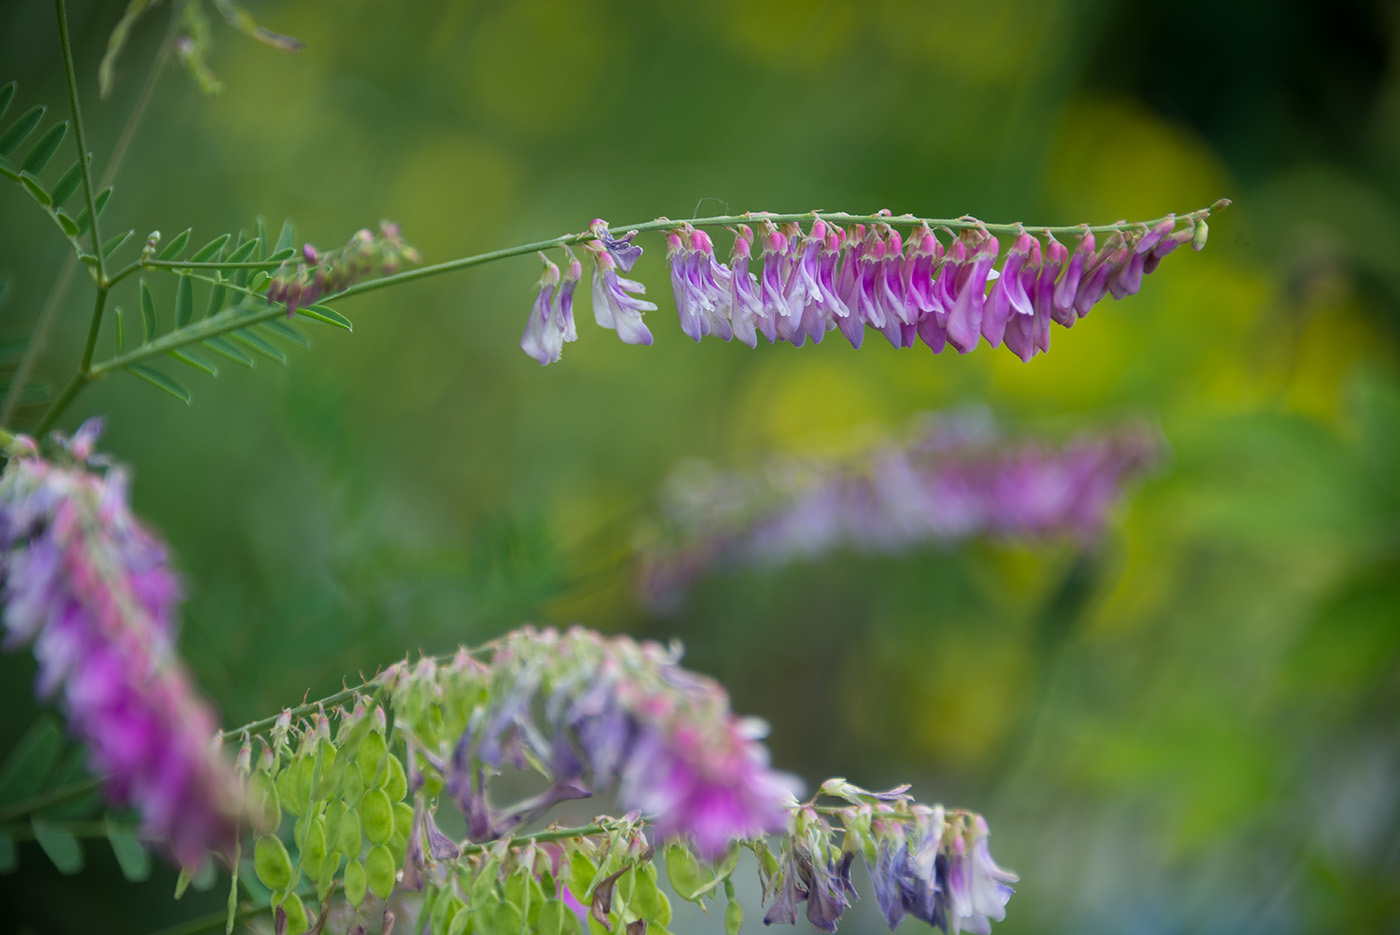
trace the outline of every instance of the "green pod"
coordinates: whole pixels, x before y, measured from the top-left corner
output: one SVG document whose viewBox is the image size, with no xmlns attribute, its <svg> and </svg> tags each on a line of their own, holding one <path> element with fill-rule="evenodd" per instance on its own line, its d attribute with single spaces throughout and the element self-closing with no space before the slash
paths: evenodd
<svg viewBox="0 0 1400 935">
<path fill-rule="evenodd" d="M 387 760 L 385 776 L 383 787 L 391 802 L 401 802 L 407 794 L 407 781 L 403 763 L 395 756 L 389 756 Z"/>
<path fill-rule="evenodd" d="M 370 892 L 381 899 L 387 899 L 393 890 L 395 879 L 395 864 L 388 848 L 381 844 L 370 850 L 365 862 L 365 871 L 366 881 Z"/>
<path fill-rule="evenodd" d="M 493 925 L 495 935 L 520 935 L 523 923 L 521 911 L 516 905 L 506 901 L 502 901 L 495 907 Z"/>
<path fill-rule="evenodd" d="M 377 774 L 386 754 L 386 743 L 383 735 L 377 731 L 371 731 L 365 738 L 361 745 L 357 755 L 357 762 L 361 779 L 367 788 L 372 787 Z"/>
<path fill-rule="evenodd" d="M 362 832 L 371 843 L 377 845 L 385 844 L 394 832 L 394 820 L 393 809 L 386 794 L 381 790 L 371 790 L 366 792 L 360 807 L 360 816 Z"/>
<path fill-rule="evenodd" d="M 346 769 L 342 785 L 342 795 L 347 806 L 357 806 L 362 798 L 365 786 L 358 769 Z"/>
<path fill-rule="evenodd" d="M 296 801 L 304 814 L 309 809 L 315 765 L 314 758 L 310 756 L 302 756 L 295 762 L 295 789 Z"/>
<path fill-rule="evenodd" d="M 302 845 L 301 856 L 302 867 L 309 875 L 318 872 L 325 860 L 328 852 L 324 825 L 324 821 L 318 817 L 310 822 L 305 831 Z"/>
<path fill-rule="evenodd" d="M 293 893 L 286 897 L 282 904 L 282 908 L 285 912 L 287 917 L 286 935 L 303 935 L 309 928 L 307 913 L 300 897 Z"/>
<path fill-rule="evenodd" d="M 454 914 L 450 923 L 447 928 L 447 935 L 465 935 L 472 920 L 472 913 L 463 906 Z"/>
<path fill-rule="evenodd" d="M 305 810 L 298 805 L 295 786 L 294 763 L 289 765 L 278 773 L 274 784 L 279 796 L 280 808 L 296 816 L 301 816 Z"/>
<path fill-rule="evenodd" d="M 562 901 L 557 899 L 550 899 L 541 906 L 536 929 L 537 935 L 562 935 L 564 920 L 563 916 L 564 908 Z"/>
<path fill-rule="evenodd" d="M 727 905 L 725 913 L 725 927 L 726 935 L 738 935 L 742 925 L 744 915 L 742 905 L 737 901 L 731 899 Z"/>
<path fill-rule="evenodd" d="M 345 811 L 343 803 L 338 798 L 331 801 L 327 806 L 323 814 L 326 844 L 328 848 L 333 848 L 338 841 L 340 827 Z"/>
<path fill-rule="evenodd" d="M 347 901 L 352 907 L 357 907 L 364 899 L 367 883 L 365 866 L 358 860 L 351 860 L 346 866 L 344 874 L 344 888 Z"/>
<path fill-rule="evenodd" d="M 343 853 L 352 858 L 358 856 L 361 850 L 361 824 L 358 812 L 354 808 L 345 810 L 341 819 L 338 834 L 337 847 Z"/>
<path fill-rule="evenodd" d="M 462 908 L 462 904 L 452 893 L 444 891 L 439 893 L 430 913 L 430 921 L 431 931 L 436 933 L 447 931 L 452 921 Z"/>
<path fill-rule="evenodd" d="M 411 830 L 414 816 L 414 808 L 406 802 L 398 802 L 393 805 L 393 835 L 406 838 Z"/>
<path fill-rule="evenodd" d="M 254 850 L 254 868 L 257 877 L 266 887 L 274 892 L 283 890 L 291 884 L 292 864 L 284 844 L 274 835 L 264 835 L 257 839 Z"/>
<path fill-rule="evenodd" d="M 341 856 L 338 852 L 332 850 L 324 859 L 316 879 L 318 901 L 324 903 L 333 885 L 335 876 L 340 864 Z"/>
<path fill-rule="evenodd" d="M 274 782 L 265 773 L 255 772 L 248 777 L 248 800 L 251 805 L 255 823 L 259 829 L 268 832 L 275 832 L 280 824 L 281 814 L 280 796 Z"/>
<path fill-rule="evenodd" d="M 647 863 L 637 868 L 631 897 L 628 901 L 629 907 L 640 917 L 651 923 L 665 925 L 660 920 L 662 895 L 658 888 L 654 864 Z"/>
</svg>

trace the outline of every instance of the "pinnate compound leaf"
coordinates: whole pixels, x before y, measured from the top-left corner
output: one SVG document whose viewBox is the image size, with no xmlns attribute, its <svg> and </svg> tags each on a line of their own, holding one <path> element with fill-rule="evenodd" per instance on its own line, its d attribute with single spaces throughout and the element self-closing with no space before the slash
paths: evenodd
<svg viewBox="0 0 1400 935">
<path fill-rule="evenodd" d="M 188 228 L 175 236 L 159 254 L 156 259 L 160 261 L 173 261 L 187 245 L 190 238 L 192 229 Z"/>
<path fill-rule="evenodd" d="M 81 871 L 84 865 L 84 856 L 81 846 L 75 837 L 60 826 L 36 818 L 31 821 L 35 839 L 58 870 L 65 875 L 73 875 Z"/>
<path fill-rule="evenodd" d="M 197 251 L 190 258 L 191 262 L 204 262 L 208 261 L 212 258 L 220 251 L 230 238 L 229 234 L 225 233 L 207 243 Z"/>
<path fill-rule="evenodd" d="M 109 818 L 106 823 L 107 836 L 115 857 L 127 882 L 137 883 L 145 881 L 151 874 L 152 864 L 149 853 L 130 831 L 116 827 Z"/>
<path fill-rule="evenodd" d="M 29 727 L 9 754 L 0 770 L 0 803 L 18 802 L 36 795 L 44 786 L 57 763 L 62 744 L 61 731 L 55 719 L 46 715 L 40 717 Z"/>
<path fill-rule="evenodd" d="M 192 400 L 192 394 L 176 381 L 157 370 L 142 364 L 134 363 L 124 366 L 125 370 L 142 379 L 188 405 Z"/>
<path fill-rule="evenodd" d="M 233 361 L 241 364 L 249 368 L 254 368 L 256 364 L 255 360 L 238 346 L 223 336 L 215 336 L 204 341 L 205 346 L 219 354 Z"/>
<path fill-rule="evenodd" d="M 217 376 L 218 371 L 215 365 L 190 348 L 186 347 L 169 351 L 171 357 L 211 376 Z"/>
<path fill-rule="evenodd" d="M 193 287 L 192 282 L 187 276 L 180 276 L 177 284 L 175 312 L 175 328 L 182 328 L 189 324 L 193 317 Z"/>
<path fill-rule="evenodd" d="M 140 299 L 143 327 L 143 343 L 147 343 L 155 337 L 157 332 L 157 319 L 154 298 L 146 281 L 142 279 L 139 284 Z"/>
<path fill-rule="evenodd" d="M 67 201 L 77 190 L 81 184 L 82 176 L 82 167 L 80 162 L 75 161 L 64 173 L 55 184 L 51 193 L 55 205 L 60 205 Z"/>
<path fill-rule="evenodd" d="M 0 156 L 8 156 L 24 142 L 37 126 L 46 112 L 46 107 L 42 105 L 36 105 L 14 121 L 0 136 Z"/>
<path fill-rule="evenodd" d="M 297 315 L 339 327 L 353 332 L 353 326 L 351 321 L 329 307 L 317 304 L 298 308 Z"/>
<path fill-rule="evenodd" d="M 22 162 L 20 167 L 22 172 L 28 172 L 36 175 L 44 169 L 47 165 L 67 134 L 68 126 L 67 121 L 61 121 L 50 128 L 43 134 L 31 149 Z"/>
</svg>

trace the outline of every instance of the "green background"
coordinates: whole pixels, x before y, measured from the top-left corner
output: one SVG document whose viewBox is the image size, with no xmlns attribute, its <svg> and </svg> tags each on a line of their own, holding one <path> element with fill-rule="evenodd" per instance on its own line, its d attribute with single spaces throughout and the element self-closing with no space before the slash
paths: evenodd
<svg viewBox="0 0 1400 935">
<path fill-rule="evenodd" d="M 188 592 L 181 649 L 229 725 L 259 717 L 409 653 L 476 643 L 530 620 L 685 641 L 690 665 L 723 680 L 738 711 L 768 719 L 775 763 L 814 784 L 832 774 L 875 789 L 910 780 L 918 797 L 984 812 L 997 859 L 1024 878 L 997 933 L 1394 931 L 1400 912 L 1400 382 L 1395 371 L 1400 299 L 1400 23 L 1392 3 L 769 0 L 680 4 L 577 0 L 401 4 L 321 1 L 253 4 L 260 22 L 307 41 L 297 56 L 254 43 L 215 22 L 209 61 L 225 90 L 211 99 L 175 68 L 163 75 L 103 220 L 104 232 L 194 229 L 195 246 L 262 215 L 324 248 L 391 217 L 429 263 L 581 229 L 598 214 L 617 223 L 730 211 L 877 210 L 1046 224 L 1152 217 L 1233 197 L 1204 252 L 1174 254 L 1132 300 L 1106 303 L 1029 365 L 985 345 L 966 357 L 891 348 L 875 334 L 856 352 L 836 335 L 818 347 L 693 344 L 678 330 L 658 238 L 633 273 L 648 286 L 655 347 L 624 347 L 580 305 L 580 340 L 544 370 L 517 349 L 539 267 L 529 256 L 339 303 L 355 333 L 304 325 L 316 347 L 250 373 L 228 363 L 217 380 L 161 363 L 195 393 L 189 408 L 122 374 L 86 391 L 62 423 L 106 413 L 105 448 L 134 469 L 134 507 L 169 539 Z M 628 550 L 670 467 L 681 457 L 751 465 L 770 453 L 845 453 L 926 410 L 986 402 L 1006 425 L 1057 436 L 1141 413 L 1159 421 L 1172 452 L 1093 551 L 980 544 L 876 560 L 853 556 L 705 580 L 680 615 L 651 617 L 632 595 Z M 40 930 L 142 931 L 222 904 L 221 891 L 169 902 L 172 877 L 126 886 L 102 842 L 92 842 L 87 876 L 65 882 L 30 844 L 0 890 L 8 920 Z M 127 117 L 165 26 L 164 6 L 135 30 L 108 101 L 96 98 L 96 65 L 123 4 L 74 2 L 70 14 L 89 133 L 101 169 Z M 3 327 L 30 325 L 65 253 L 22 191 L 0 189 L 0 265 L 15 277 Z M 0 9 L 0 79 L 20 78 L 19 109 L 41 101 L 63 115 L 65 95 L 51 6 L 27 0 Z M 82 284 L 71 293 L 40 375 L 60 386 L 76 360 L 91 301 Z M 0 658 L 5 746 L 34 718 L 31 657 Z M 875 932 L 881 923 L 867 898 L 841 930 Z M 174 281 L 149 277 L 168 316 Z M 134 310 L 134 280 L 113 297 Z"/>
</svg>

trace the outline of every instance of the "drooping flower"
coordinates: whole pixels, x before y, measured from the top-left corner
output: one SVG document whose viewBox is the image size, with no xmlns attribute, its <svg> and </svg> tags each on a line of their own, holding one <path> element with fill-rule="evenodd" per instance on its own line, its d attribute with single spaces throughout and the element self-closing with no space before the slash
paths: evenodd
<svg viewBox="0 0 1400 935">
<path fill-rule="evenodd" d="M 600 326 L 615 330 L 623 343 L 649 345 L 653 342 L 652 335 L 642 320 L 641 312 L 656 310 L 657 305 L 638 298 L 633 294 L 645 294 L 645 286 L 640 283 L 620 277 L 617 272 L 618 263 L 607 249 L 595 241 L 584 245 L 584 249 L 592 254 L 595 264 L 592 286 L 592 294 L 595 319 Z"/>
<path fill-rule="evenodd" d="M 988 416 L 967 412 L 922 419 L 909 441 L 885 443 L 857 457 L 838 459 L 775 459 L 754 472 L 728 472 L 689 463 L 666 485 L 661 526 L 644 534 L 638 560 L 638 587 L 642 597 L 657 610 L 674 606 L 693 580 L 712 567 L 767 566 L 822 556 L 842 548 L 884 554 L 981 537 L 1033 541 L 1060 537 L 1087 543 L 1100 534 L 1129 483 L 1154 463 L 1161 443 L 1153 430 L 1135 425 L 1108 432 L 1090 432 L 1061 445 L 1001 438 Z M 1013 313 L 1013 325 L 1026 318 L 1034 328 L 1036 317 Z"/>
<path fill-rule="evenodd" d="M 572 317 L 572 294 L 581 275 L 581 263 L 572 259 L 563 287 L 559 289 L 560 279 L 559 269 L 542 254 L 539 254 L 545 268 L 538 285 L 538 293 L 521 340 L 521 346 L 525 353 L 544 366 L 561 358 L 563 343 L 577 339 Z"/>
<path fill-rule="evenodd" d="M 447 666 L 395 666 L 384 677 L 405 730 L 467 818 L 472 840 L 490 840 L 521 822 L 540 817 L 551 805 L 616 783 L 622 806 L 646 813 L 659 837 L 688 838 L 705 857 L 717 857 L 732 841 L 782 830 L 787 820 L 792 782 L 771 771 L 755 725 L 732 716 L 723 690 L 711 680 L 680 669 L 676 652 L 620 637 L 610 639 L 576 628 L 564 634 L 527 628 L 500 640 L 486 665 L 464 654 Z M 492 808 L 487 796 L 489 780 L 506 764 L 543 769 L 552 784 L 542 795 L 503 809 Z"/>
<path fill-rule="evenodd" d="M 614 238 L 609 231 L 606 221 L 596 218 L 590 225 L 589 230 L 614 259 L 618 268 L 625 272 L 630 272 L 637 259 L 641 256 L 643 249 L 632 242 L 636 235 L 636 231 L 629 232 L 620 238 Z"/>
<path fill-rule="evenodd" d="M 734 299 L 731 270 L 715 259 L 712 244 L 707 234 L 686 225 L 667 237 L 667 252 L 671 267 L 671 278 L 682 331 L 696 341 L 707 335 L 714 334 L 727 342 L 733 337 L 730 315 Z"/>
<path fill-rule="evenodd" d="M 103 778 L 107 794 L 116 803 L 133 805 L 141 814 L 142 833 L 165 842 L 170 854 L 185 867 L 198 867 L 207 850 L 230 851 L 235 838 L 242 800 L 235 772 L 216 752 L 217 717 L 195 690 L 174 649 L 174 616 L 180 592 L 164 546 L 132 517 L 126 502 L 127 475 L 118 467 L 96 470 L 103 462 L 91 457 L 98 423 L 85 424 L 55 462 L 39 458 L 31 442 L 18 451 L 0 478 L 0 578 L 3 582 L 5 647 L 30 644 L 39 663 L 37 690 L 41 698 L 60 697 L 72 733 L 88 745 L 90 768 Z"/>
</svg>

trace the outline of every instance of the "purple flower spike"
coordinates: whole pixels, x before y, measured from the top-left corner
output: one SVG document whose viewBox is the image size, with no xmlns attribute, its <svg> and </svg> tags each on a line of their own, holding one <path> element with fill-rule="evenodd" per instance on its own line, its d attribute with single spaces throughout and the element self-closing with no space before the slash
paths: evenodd
<svg viewBox="0 0 1400 935">
<path fill-rule="evenodd" d="M 590 224 L 589 229 L 612 257 L 620 271 L 629 272 L 643 252 L 641 247 L 631 243 L 637 232 L 632 230 L 620 238 L 615 238 L 609 233 L 607 222 L 601 219 L 596 219 Z"/>
<path fill-rule="evenodd" d="M 595 241 L 583 246 L 593 255 L 595 266 L 592 284 L 592 294 L 595 319 L 600 326 L 615 330 L 624 344 L 649 345 L 653 343 L 652 335 L 642 320 L 641 312 L 656 310 L 657 305 L 638 298 L 632 293 L 645 294 L 643 284 L 617 276 L 617 263 L 609 252 Z"/>
<path fill-rule="evenodd" d="M 521 347 L 524 352 L 542 365 L 547 365 L 560 359 L 564 340 L 564 331 L 561 317 L 553 299 L 560 280 L 559 268 L 540 253 L 545 268 L 538 285 L 539 290 L 521 340 Z"/>
<path fill-rule="evenodd" d="M 93 449 L 95 427 L 82 428 L 67 453 L 79 463 L 61 464 L 39 460 L 32 449 L 13 458 L 0 479 L 0 580 L 4 586 L 6 649 L 31 642 L 39 667 L 37 690 L 41 698 L 60 693 L 70 731 L 87 745 L 91 770 L 102 778 L 113 803 L 134 806 L 141 814 L 142 834 L 163 841 L 169 854 L 187 869 L 199 866 L 208 851 L 231 852 L 243 801 L 233 769 L 213 750 L 218 718 L 197 693 L 174 651 L 173 617 L 179 593 L 164 546 L 136 522 L 126 504 L 126 475 L 115 467 L 100 475 L 83 464 Z"/>
</svg>

